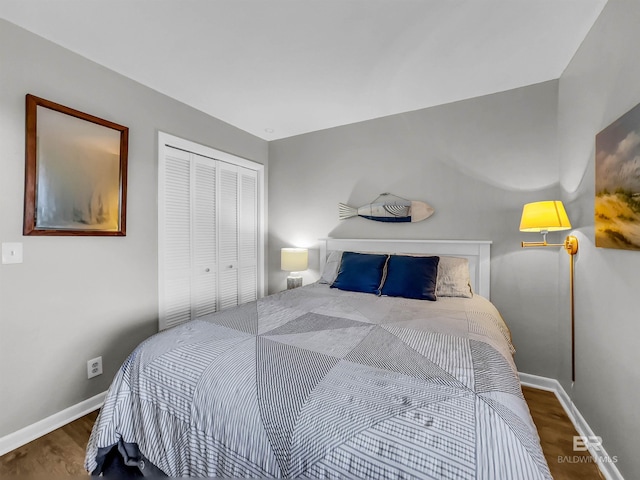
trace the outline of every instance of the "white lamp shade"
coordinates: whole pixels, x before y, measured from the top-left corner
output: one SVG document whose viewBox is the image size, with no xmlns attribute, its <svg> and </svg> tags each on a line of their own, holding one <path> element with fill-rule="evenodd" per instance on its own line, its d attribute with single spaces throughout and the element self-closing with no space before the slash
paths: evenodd
<svg viewBox="0 0 640 480">
<path fill-rule="evenodd" d="M 308 250 L 303 248 L 281 248 L 281 269 L 285 271 L 296 272 L 302 271 L 308 269 Z"/>
</svg>

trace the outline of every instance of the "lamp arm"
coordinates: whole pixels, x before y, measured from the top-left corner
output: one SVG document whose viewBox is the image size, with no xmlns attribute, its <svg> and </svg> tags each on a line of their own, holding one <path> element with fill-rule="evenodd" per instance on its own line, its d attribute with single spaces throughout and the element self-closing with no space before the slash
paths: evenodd
<svg viewBox="0 0 640 480">
<path fill-rule="evenodd" d="M 545 241 L 537 242 L 523 242 L 525 241 L 521 242 L 521 246 L 524 248 L 531 247 L 543 247 L 560 246 L 564 246 L 564 244 L 550 244 Z"/>
<path fill-rule="evenodd" d="M 546 240 L 539 242 L 521 242 L 521 248 L 536 247 L 564 247 L 568 254 L 573 255 L 577 254 L 578 248 L 578 239 L 574 236 L 571 235 L 566 237 L 565 242 L 561 244 L 551 244 L 546 242 Z"/>
</svg>

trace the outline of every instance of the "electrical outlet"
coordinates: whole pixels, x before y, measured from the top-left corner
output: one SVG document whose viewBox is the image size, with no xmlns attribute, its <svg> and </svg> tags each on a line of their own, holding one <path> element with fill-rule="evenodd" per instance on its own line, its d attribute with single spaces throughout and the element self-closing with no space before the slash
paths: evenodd
<svg viewBox="0 0 640 480">
<path fill-rule="evenodd" d="M 87 374 L 89 379 L 97 376 L 103 374 L 102 360 L 101 356 L 87 361 Z"/>
</svg>

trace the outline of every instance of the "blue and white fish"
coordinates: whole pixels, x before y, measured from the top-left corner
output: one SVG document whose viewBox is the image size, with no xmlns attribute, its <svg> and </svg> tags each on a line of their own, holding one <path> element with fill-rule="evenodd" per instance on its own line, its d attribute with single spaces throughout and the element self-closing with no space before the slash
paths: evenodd
<svg viewBox="0 0 640 480">
<path fill-rule="evenodd" d="M 394 200 L 384 200 L 384 198 L 380 201 L 374 201 L 373 203 L 356 208 L 347 205 L 343 203 L 339 203 L 339 216 L 340 220 L 358 216 L 372 220 L 384 222 L 416 222 L 424 220 L 429 217 L 434 213 L 434 209 L 429 205 L 423 202 L 400 199 Z M 377 200 L 389 194 L 383 194 L 375 200 Z"/>
</svg>

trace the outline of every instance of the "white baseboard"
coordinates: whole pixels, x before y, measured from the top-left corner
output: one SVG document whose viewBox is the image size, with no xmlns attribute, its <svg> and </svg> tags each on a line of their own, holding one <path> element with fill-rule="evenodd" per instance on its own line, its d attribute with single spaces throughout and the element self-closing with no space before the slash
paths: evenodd
<svg viewBox="0 0 640 480">
<path fill-rule="evenodd" d="M 578 432 L 581 436 L 592 437 L 596 436 L 567 393 L 562 386 L 557 380 L 524 373 L 519 373 L 520 378 L 522 385 L 553 392 L 557 398 Z M 588 445 L 590 452 L 594 458 L 601 472 L 607 480 L 624 480 L 614 462 L 605 460 L 612 459 L 601 445 L 597 452 L 592 445 Z"/>
<path fill-rule="evenodd" d="M 101 407 L 106 396 L 106 392 L 103 392 L 35 423 L 3 437 L 0 437 L 0 456 L 5 454 L 30 442 L 55 430 Z"/>
</svg>

